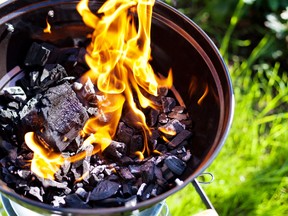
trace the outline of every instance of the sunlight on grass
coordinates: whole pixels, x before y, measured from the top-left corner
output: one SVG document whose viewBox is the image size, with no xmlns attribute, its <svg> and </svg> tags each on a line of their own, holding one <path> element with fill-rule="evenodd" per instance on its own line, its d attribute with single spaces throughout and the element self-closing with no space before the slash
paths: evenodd
<svg viewBox="0 0 288 216">
<path fill-rule="evenodd" d="M 240 63 L 236 63 L 230 68 L 235 95 L 236 104 L 234 121 L 227 140 L 219 155 L 208 170 L 215 175 L 215 181 L 209 185 L 203 186 L 211 200 L 220 215 L 283 215 L 288 213 L 287 199 L 288 197 L 287 192 L 288 156 L 288 147 L 285 142 L 288 140 L 288 126 L 287 122 L 288 116 L 288 81 L 286 73 L 282 74 L 278 74 L 280 65 L 278 63 L 273 66 L 261 65 L 254 65 L 254 74 L 249 67 L 245 67 L 245 70 L 238 70 Z M 168 201 L 172 215 L 190 215 L 200 210 L 197 206 L 202 204 L 193 201 L 195 194 L 193 187 L 188 187 L 169 198 Z M 178 201 L 177 205 L 172 204 Z"/>
</svg>

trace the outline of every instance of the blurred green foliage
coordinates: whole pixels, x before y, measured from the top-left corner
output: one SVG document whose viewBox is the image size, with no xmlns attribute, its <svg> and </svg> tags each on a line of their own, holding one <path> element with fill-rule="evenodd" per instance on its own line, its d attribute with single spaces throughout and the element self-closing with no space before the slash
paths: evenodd
<svg viewBox="0 0 288 216">
<path fill-rule="evenodd" d="M 270 35 L 270 43 L 272 44 L 262 58 L 256 60 L 273 64 L 279 60 L 281 63 L 281 70 L 288 70 L 288 61 L 286 57 L 288 54 L 288 0 L 274 1 L 276 0 L 231 0 L 227 1 L 213 0 L 183 0 L 179 1 L 173 0 L 166 0 L 165 2 L 176 8 L 188 16 L 204 30 L 212 39 L 219 48 L 226 61 L 231 62 L 235 56 L 244 59 L 248 57 L 253 49 L 263 37 Z"/>
</svg>

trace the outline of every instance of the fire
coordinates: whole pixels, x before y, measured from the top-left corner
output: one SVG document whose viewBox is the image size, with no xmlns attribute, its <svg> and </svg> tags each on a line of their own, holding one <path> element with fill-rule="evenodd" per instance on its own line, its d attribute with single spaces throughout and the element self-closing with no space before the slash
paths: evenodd
<svg viewBox="0 0 288 216">
<path fill-rule="evenodd" d="M 150 155 L 151 151 L 148 145 L 148 138 L 151 133 L 146 123 L 146 119 L 144 114 L 134 101 L 136 96 L 142 108 L 150 107 L 154 108 L 158 107 L 146 96 L 147 94 L 157 96 L 158 87 L 172 87 L 172 71 L 170 71 L 167 78 L 157 76 L 149 62 L 151 61 L 151 43 L 150 39 L 152 15 L 152 9 L 156 0 L 110 0 L 106 1 L 96 14 L 92 13 L 88 6 L 88 0 L 81 0 L 77 6 L 77 10 L 82 17 L 85 24 L 94 30 L 91 36 L 91 42 L 87 49 L 86 62 L 91 69 L 80 79 L 84 82 L 89 78 L 103 95 L 103 100 L 98 101 L 98 106 L 100 115 L 87 121 L 81 133 L 86 138 L 83 145 L 94 145 L 94 149 L 93 154 L 104 151 L 106 147 L 110 144 L 117 130 L 118 124 L 122 114 L 123 109 L 130 114 L 131 120 L 137 128 L 142 128 L 144 139 L 144 147 L 142 150 L 134 153 L 142 160 L 146 155 Z M 39 141 L 35 140 L 34 132 L 25 135 L 25 141 L 30 148 L 34 151 L 34 157 L 31 166 L 32 171 L 38 175 L 45 178 L 53 178 L 53 175 L 65 160 L 72 162 L 83 159 L 86 155 L 85 152 L 81 152 L 69 158 L 63 158 L 60 153 L 55 153 L 39 144 Z M 47 29 L 49 29 L 49 24 L 47 21 Z"/>
<path fill-rule="evenodd" d="M 108 114 L 111 120 L 104 122 L 99 122 L 99 119 L 93 119 L 88 121 L 85 127 L 86 133 L 94 133 L 93 137 L 90 142 L 100 144 L 103 150 L 114 135 L 120 118 L 123 106 L 127 104 L 129 112 L 133 113 L 133 121 L 135 125 L 143 129 L 143 133 L 146 138 L 143 151 L 135 153 L 142 159 L 145 152 L 149 155 L 150 151 L 147 138 L 150 133 L 149 127 L 147 126 L 145 116 L 141 110 L 136 105 L 133 92 L 136 92 L 137 97 L 142 108 L 151 107 L 156 107 L 143 93 L 144 91 L 157 97 L 158 88 L 162 86 L 172 87 L 172 74 L 171 70 L 167 79 L 160 78 L 156 76 L 149 62 L 151 60 L 150 35 L 151 31 L 152 11 L 155 0 L 112 0 L 105 2 L 98 12 L 102 16 L 97 16 L 91 12 L 88 6 L 88 0 L 82 0 L 77 7 L 78 12 L 82 15 L 85 24 L 94 29 L 91 43 L 87 49 L 86 61 L 90 68 L 85 77 L 91 78 L 98 88 L 104 95 L 107 99 L 108 107 L 105 102 L 100 104 L 100 108 L 104 114 Z M 138 22 L 136 22 L 135 13 L 138 13 Z"/>
<path fill-rule="evenodd" d="M 52 149 L 45 145 L 45 143 L 39 144 L 40 143 L 36 138 L 34 132 L 29 132 L 25 134 L 25 141 L 27 145 L 34 153 L 33 159 L 31 163 L 31 170 L 39 176 L 45 178 L 54 179 L 54 173 L 59 169 L 60 165 L 64 163 L 64 158 L 60 155 L 59 154 L 54 152 Z"/>
<path fill-rule="evenodd" d="M 43 31 L 44 33 L 48 33 L 51 34 L 52 33 L 51 30 L 51 26 L 48 21 L 48 18 L 46 18 L 46 27 Z"/>
</svg>

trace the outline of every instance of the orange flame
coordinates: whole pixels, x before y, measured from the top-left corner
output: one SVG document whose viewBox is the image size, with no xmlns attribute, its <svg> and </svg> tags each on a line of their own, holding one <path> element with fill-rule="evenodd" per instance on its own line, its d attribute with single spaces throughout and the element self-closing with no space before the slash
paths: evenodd
<svg viewBox="0 0 288 216">
<path fill-rule="evenodd" d="M 88 6 L 88 0 L 82 0 L 77 6 L 77 10 L 82 16 L 85 24 L 93 28 L 94 30 L 91 43 L 87 49 L 86 61 L 91 70 L 85 75 L 91 79 L 96 83 L 98 88 L 105 96 L 112 104 L 112 108 L 117 106 L 117 110 L 109 111 L 109 115 L 112 121 L 103 125 L 99 124 L 99 120 L 93 119 L 88 121 L 85 128 L 94 128 L 89 130 L 83 129 L 87 133 L 94 133 L 101 134 L 103 140 L 109 140 L 114 136 L 121 112 L 124 102 L 128 104 L 129 110 L 133 115 L 133 119 L 136 125 L 142 128 L 145 139 L 143 152 L 139 153 L 135 153 L 142 159 L 145 152 L 149 155 L 150 153 L 147 137 L 150 133 L 145 116 L 135 103 L 133 92 L 136 92 L 137 97 L 142 108 L 151 107 L 156 107 L 151 100 L 144 96 L 143 91 L 156 96 L 158 88 L 162 86 L 172 87 L 172 72 L 170 71 L 167 79 L 160 78 L 156 76 L 149 62 L 151 59 L 150 37 L 152 14 L 152 10 L 155 0 L 112 0 L 105 2 L 98 12 L 102 16 L 97 16 L 91 12 Z M 103 113 L 107 114 L 106 106 L 102 108 Z M 135 19 L 135 11 L 138 15 L 138 23 Z M 105 143 L 102 149 L 106 147 L 108 143 Z M 116 118 L 112 117 L 116 114 Z"/>
<path fill-rule="evenodd" d="M 132 116 L 132 120 L 136 127 L 142 128 L 144 138 L 144 147 L 142 150 L 134 153 L 142 160 L 145 154 L 150 155 L 150 150 L 148 144 L 148 137 L 151 133 L 149 128 L 146 123 L 145 115 L 137 105 L 134 98 L 136 96 L 142 108 L 157 106 L 144 95 L 150 94 L 156 96 L 159 88 L 160 87 L 172 88 L 172 71 L 170 70 L 167 78 L 160 77 L 156 76 L 149 62 L 151 59 L 150 36 L 152 16 L 152 9 L 156 0 L 109 0 L 105 2 L 96 15 L 91 12 L 88 6 L 88 0 L 81 0 L 77 6 L 77 10 L 82 17 L 85 24 L 94 30 L 91 36 L 91 42 L 87 49 L 86 62 L 91 69 L 81 78 L 84 83 L 89 78 L 96 85 L 98 90 L 103 93 L 103 100 L 97 101 L 100 115 L 88 120 L 80 134 L 86 138 L 81 146 L 94 145 L 94 149 L 93 154 L 103 151 L 111 142 L 116 132 L 123 108 Z M 86 155 L 85 151 L 79 153 L 69 158 L 65 158 L 49 149 L 47 149 L 36 140 L 33 132 L 26 134 L 25 141 L 30 148 L 34 151 L 34 157 L 31 166 L 31 170 L 38 175 L 45 178 L 53 178 L 54 174 L 64 162 L 66 160 L 73 162 L 83 159 Z M 51 28 L 48 22 L 47 20 L 47 29 Z M 136 12 L 138 16 L 136 20 Z"/>
<path fill-rule="evenodd" d="M 54 173 L 58 171 L 61 165 L 64 161 L 64 159 L 61 155 L 56 153 L 50 148 L 43 143 L 42 146 L 36 138 L 34 132 L 29 132 L 25 134 L 25 141 L 27 145 L 34 153 L 34 155 L 31 164 L 31 170 L 39 176 L 45 178 L 54 179 Z"/>
<path fill-rule="evenodd" d="M 207 95 L 209 91 L 209 88 L 207 83 L 205 89 L 205 90 L 203 94 L 199 99 L 197 102 L 198 105 L 201 105 L 203 101 Z"/>
<path fill-rule="evenodd" d="M 51 34 L 52 33 L 51 30 L 51 26 L 48 21 L 48 18 L 46 18 L 46 27 L 43 31 L 44 33 L 48 33 Z"/>
</svg>

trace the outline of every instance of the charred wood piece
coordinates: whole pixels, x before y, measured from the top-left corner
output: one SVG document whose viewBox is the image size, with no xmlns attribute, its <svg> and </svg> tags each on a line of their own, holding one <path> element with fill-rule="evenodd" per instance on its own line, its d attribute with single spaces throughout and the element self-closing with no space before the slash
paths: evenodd
<svg viewBox="0 0 288 216">
<path fill-rule="evenodd" d="M 110 181 L 108 180 L 104 180 L 98 183 L 98 184 L 93 190 L 91 194 L 89 199 L 92 201 L 103 200 L 108 198 L 112 196 L 117 193 L 121 185 L 119 183 Z"/>
<path fill-rule="evenodd" d="M 177 175 L 181 175 L 184 171 L 186 167 L 186 163 L 180 159 L 175 156 L 168 156 L 164 161 L 165 165 L 174 173 Z"/>
<path fill-rule="evenodd" d="M 127 126 L 124 122 L 120 122 L 118 126 L 117 135 L 117 140 L 120 142 L 122 142 L 126 144 L 127 145 L 129 145 L 131 141 L 131 136 L 132 138 L 134 131 L 133 133 L 133 129 Z"/>
<path fill-rule="evenodd" d="M 68 195 L 64 198 L 65 202 L 64 206 L 66 207 L 77 208 L 84 209 L 91 208 L 91 206 L 89 205 L 80 198 L 77 194 L 73 193 Z"/>
<path fill-rule="evenodd" d="M 187 114 L 180 113 L 174 112 L 173 111 L 169 113 L 168 116 L 169 118 L 176 119 L 180 121 L 185 120 L 187 120 L 188 117 Z"/>
<path fill-rule="evenodd" d="M 135 176 L 130 172 L 129 168 L 125 167 L 121 167 L 123 168 L 120 168 L 119 173 L 121 177 L 125 180 L 129 180 L 127 181 L 135 179 Z"/>
<path fill-rule="evenodd" d="M 108 158 L 113 159 L 115 161 L 120 161 L 122 157 L 124 157 L 126 154 L 127 149 L 126 148 L 126 144 L 121 142 L 114 141 L 112 140 L 108 147 L 105 148 L 103 152 L 103 155 Z"/>
<path fill-rule="evenodd" d="M 26 94 L 23 89 L 19 86 L 14 86 L 12 87 L 7 87 L 3 88 L 0 92 L 0 96 L 3 96 L 10 99 L 20 102 L 24 102 L 27 98 Z"/>
<path fill-rule="evenodd" d="M 141 168 L 142 174 L 142 178 L 143 182 L 147 183 L 147 184 L 153 181 L 154 181 L 155 177 L 155 171 L 154 173 L 155 167 L 155 162 L 151 161 L 148 161 L 142 165 Z"/>
<path fill-rule="evenodd" d="M 168 144 L 169 147 L 171 148 L 175 148 L 179 145 L 184 141 L 189 139 L 190 137 L 191 139 L 192 134 L 193 133 L 187 130 L 184 130 L 182 131 L 175 136 Z"/>
<path fill-rule="evenodd" d="M 39 130 L 36 134 L 40 137 L 53 148 L 59 150 L 61 153 L 78 135 L 78 133 L 82 128 L 89 117 L 85 109 L 79 101 L 79 100 L 69 84 L 65 83 L 55 87 L 51 87 L 45 94 L 41 99 L 42 106 L 41 109 L 41 113 L 45 121 L 43 127 L 44 130 Z"/>
<path fill-rule="evenodd" d="M 158 122 L 162 124 L 164 124 L 168 123 L 169 120 L 166 114 L 165 113 L 161 113 L 158 118 Z"/>
<path fill-rule="evenodd" d="M 144 143 L 143 136 L 141 135 L 134 135 L 133 137 L 132 135 L 129 151 L 130 149 L 130 153 L 132 156 L 135 152 L 139 151 L 143 151 L 142 150 L 144 146 Z"/>
<path fill-rule="evenodd" d="M 27 66 L 44 66 L 48 60 L 49 56 L 51 51 L 45 47 L 39 44 L 40 43 L 33 42 L 31 46 L 26 55 L 26 57 L 24 63 Z"/>
<path fill-rule="evenodd" d="M 174 136 L 185 129 L 186 126 L 176 119 L 172 119 L 174 120 L 171 120 L 166 124 L 162 126 L 159 127 L 158 130 L 164 133 L 169 135 Z"/>
<path fill-rule="evenodd" d="M 174 98 L 170 97 L 163 97 L 161 98 L 162 104 L 162 108 L 164 113 L 171 112 L 172 110 L 176 105 L 176 100 Z"/>
<path fill-rule="evenodd" d="M 148 120 L 148 124 L 151 128 L 152 127 L 156 125 L 158 121 L 158 117 L 160 113 L 160 110 L 155 109 L 151 109 L 148 115 L 147 122 Z"/>
</svg>

